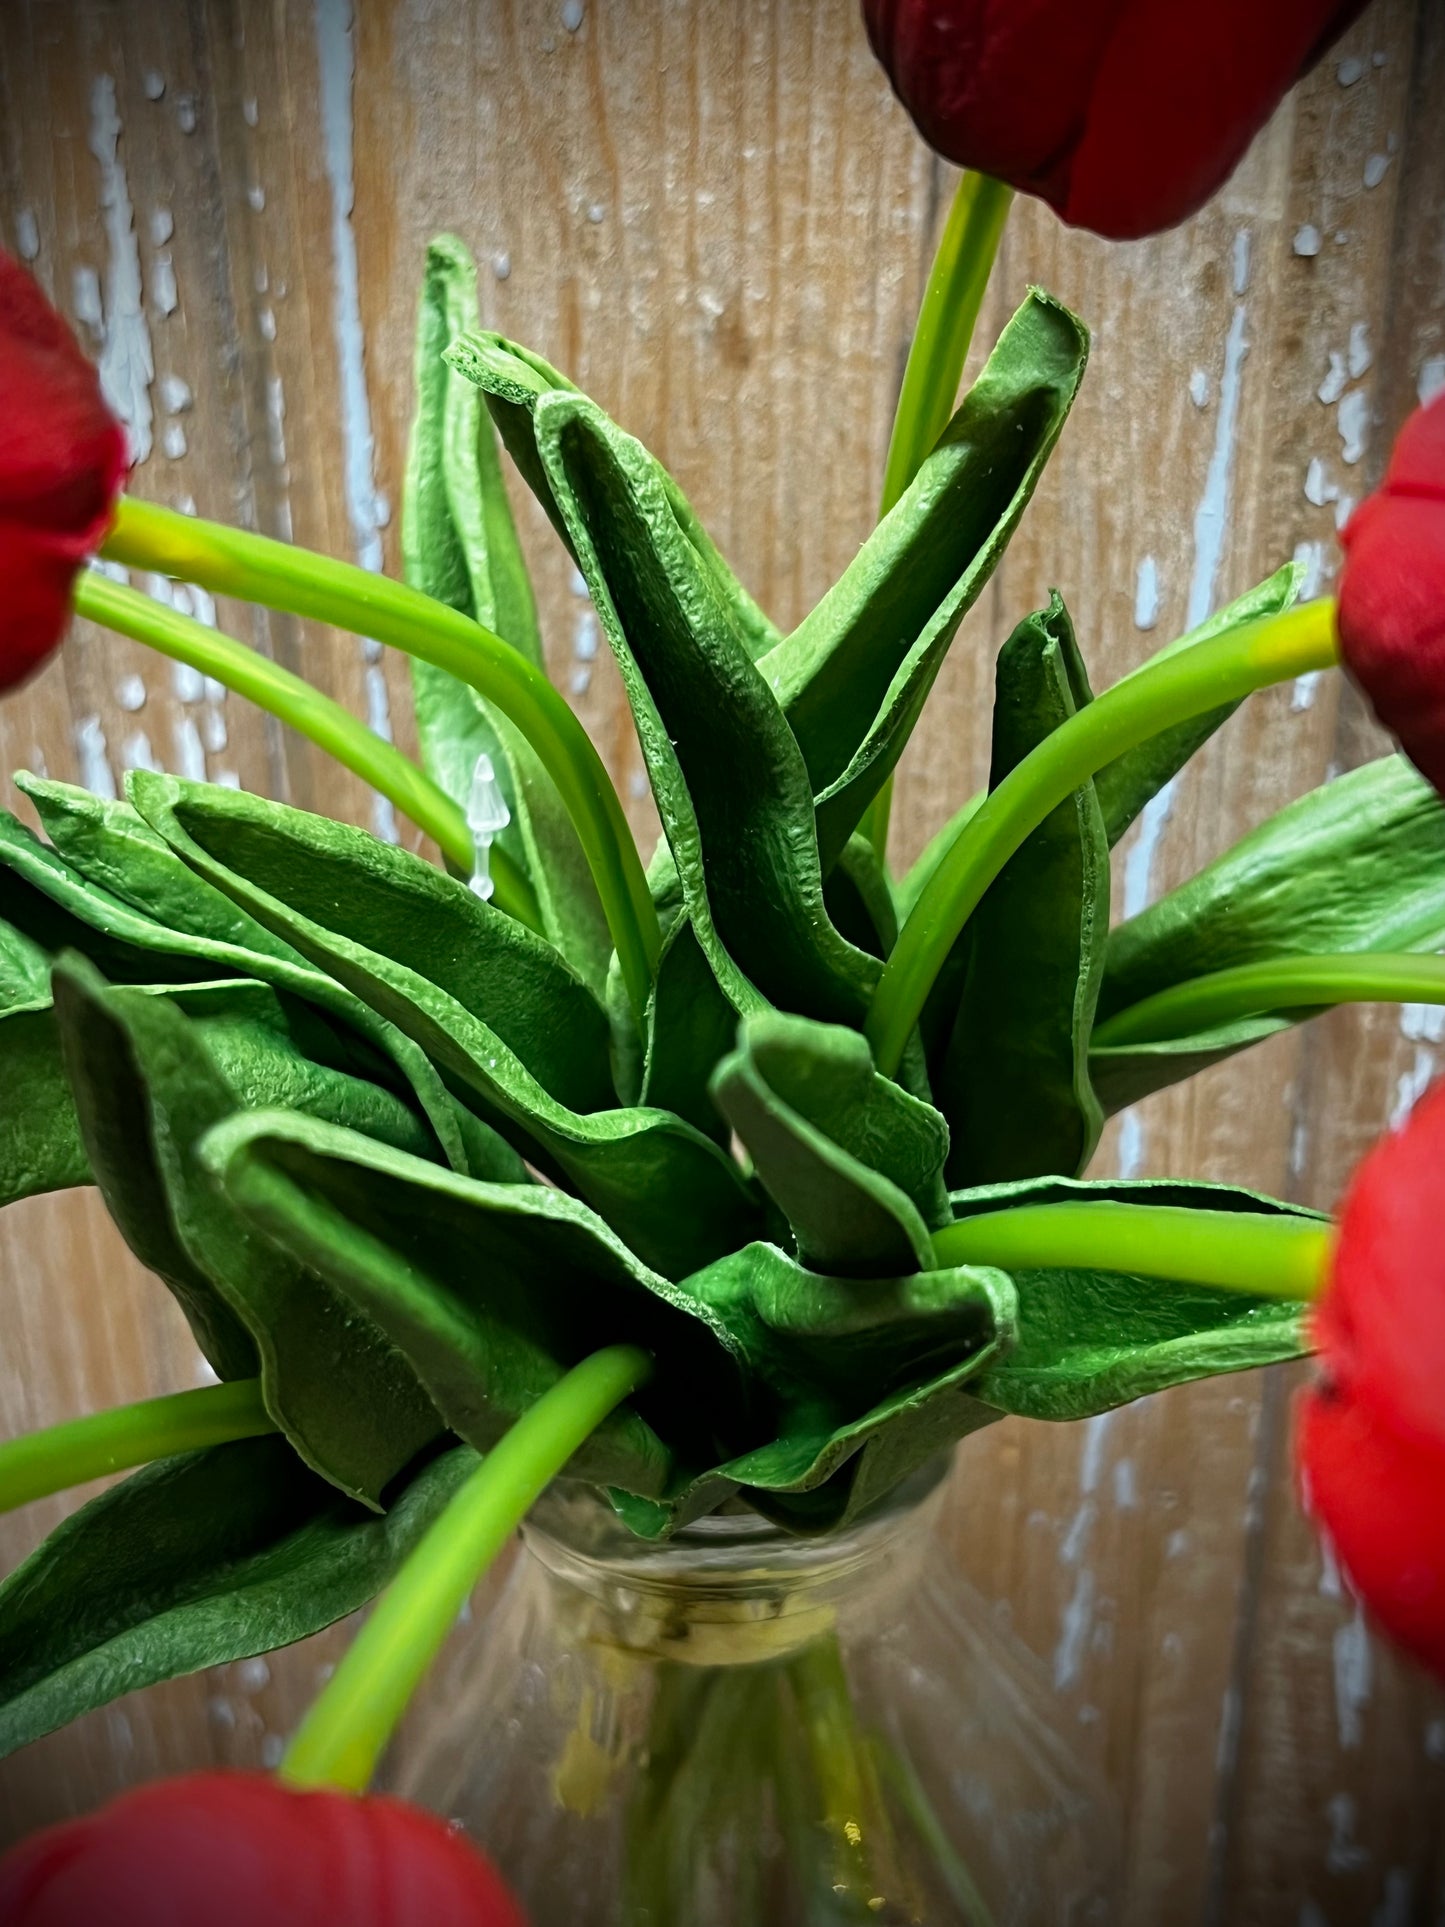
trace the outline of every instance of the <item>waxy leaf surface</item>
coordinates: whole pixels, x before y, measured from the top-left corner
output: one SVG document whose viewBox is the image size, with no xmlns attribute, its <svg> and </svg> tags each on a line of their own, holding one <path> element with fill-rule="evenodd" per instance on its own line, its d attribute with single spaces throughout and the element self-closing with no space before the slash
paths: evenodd
<svg viewBox="0 0 1445 1927">
<path fill-rule="evenodd" d="M 361 1607 L 379 1591 L 477 1463 L 476 1453 L 460 1445 L 431 1460 L 392 1494 L 382 1517 L 353 1503 L 307 1470 L 284 1440 L 273 1436 L 229 1444 L 158 1462 L 102 1494 L 65 1521 L 0 1587 L 0 1754 L 10 1753 L 95 1707 L 167 1678 L 258 1655 L 302 1639 Z"/>
</svg>

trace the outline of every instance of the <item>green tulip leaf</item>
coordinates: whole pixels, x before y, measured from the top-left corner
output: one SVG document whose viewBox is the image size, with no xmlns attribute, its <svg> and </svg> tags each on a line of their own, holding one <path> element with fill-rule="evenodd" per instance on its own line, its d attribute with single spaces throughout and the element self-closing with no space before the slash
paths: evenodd
<svg viewBox="0 0 1445 1927">
<path fill-rule="evenodd" d="M 476 269 L 460 240 L 445 234 L 430 243 L 419 307 L 415 360 L 417 400 L 401 511 L 405 581 L 497 633 L 539 670 L 545 666 L 533 595 L 503 481 L 494 430 L 477 387 L 448 366 L 442 356 L 451 341 L 478 328 Z M 478 755 L 488 754 L 513 819 L 497 840 L 527 875 L 538 900 L 544 933 L 597 993 L 604 987 L 611 941 L 598 893 L 575 830 L 553 782 L 524 736 L 470 685 L 415 657 L 411 662 L 418 735 L 425 767 L 465 810 Z"/>
<path fill-rule="evenodd" d="M 989 578 L 1021 518 L 1078 392 L 1088 356 L 1088 331 L 1064 306 L 1035 289 L 1005 328 L 983 370 L 902 498 L 869 537 L 843 575 L 799 626 L 760 662 L 803 752 L 816 802 L 823 867 L 827 872 L 903 751 L 959 624 Z"/>
<path fill-rule="evenodd" d="M 1307 1306 L 1137 1274 L 1063 1268 L 1012 1271 L 1018 1306 L 1016 1340 L 1006 1355 L 992 1363 L 971 1387 L 976 1398 L 1001 1412 L 1058 1422 L 1084 1418 L 1168 1388 L 1211 1376 L 1301 1357 L 1308 1351 Z M 954 1214 L 960 1219 L 1013 1206 L 1092 1200 L 1291 1216 L 1324 1223 L 1322 1216 L 1237 1187 L 1166 1180 L 1076 1180 L 1045 1178 L 1023 1183 L 987 1186 L 953 1193 Z"/>
<path fill-rule="evenodd" d="M 1101 1021 L 1171 986 L 1233 966 L 1319 953 L 1436 951 L 1445 946 L 1445 804 L 1403 758 L 1393 755 L 1361 767 L 1303 796 L 1263 823 L 1189 881 L 1112 931 L 1097 1013 Z M 1188 1037 L 1094 1049 L 1089 1060 L 1095 1089 L 1111 1113 L 1318 1012 L 1316 1008 L 1264 1013 Z"/>
<path fill-rule="evenodd" d="M 586 1355 L 610 1343 L 634 1343 L 659 1359 L 654 1385 L 596 1431 L 571 1465 L 569 1475 L 652 1494 L 666 1487 L 675 1455 L 691 1436 L 694 1461 L 711 1439 L 698 1433 L 700 1408 L 738 1404 L 737 1374 L 724 1326 L 684 1289 L 647 1270 L 588 1207 L 550 1188 L 482 1185 L 333 1127 L 281 1112 L 237 1115 L 208 1134 L 200 1154 L 244 1219 L 351 1300 L 408 1359 L 452 1430 L 485 1451 L 551 1386 Z M 639 1413 L 644 1409 L 657 1415 L 668 1444 Z"/>
<path fill-rule="evenodd" d="M 385 955 L 336 926 L 357 924 L 355 901 L 342 906 L 327 897 L 323 876 L 305 889 L 277 846 L 261 838 L 238 839 L 222 808 L 209 807 L 214 794 L 167 778 L 149 777 L 133 786 L 138 805 L 154 828 L 197 869 L 423 1048 L 445 1075 L 526 1158 L 572 1186 L 648 1265 L 672 1278 L 684 1275 L 751 1236 L 758 1212 L 737 1168 L 715 1143 L 669 1113 L 639 1107 L 577 1113 L 552 1096 L 496 1031 L 433 978 L 439 976 L 477 1002 L 486 1000 L 476 958 L 456 949 L 410 963 Z M 520 1026 L 544 1026 L 546 1010 L 539 1002 L 528 1011 L 526 982 L 511 987 L 507 1022 L 570 1078 L 577 1070 L 560 1064 L 556 1040 Z M 268 879 L 326 918 L 325 925 L 228 865 L 218 852 L 225 849 L 261 863 Z M 496 912 L 492 920 L 507 925 L 507 943 L 547 946 Z M 459 888 L 434 871 L 434 887 Z M 672 1209 L 658 1212 L 657 1198 L 668 1197 Z M 573 979 L 579 1001 L 589 994 Z M 394 948 L 409 947 L 398 934 Z"/>
<path fill-rule="evenodd" d="M 942 1175 L 948 1144 L 947 1127 L 938 1113 L 875 1071 L 866 1041 L 857 1031 L 766 1012 L 741 1023 L 738 1049 L 718 1066 L 713 1082 L 714 1099 L 753 1159 L 758 1179 L 788 1220 L 803 1264 L 819 1272 L 858 1276 L 885 1276 L 930 1268 L 934 1262 L 928 1229 L 948 1216 Z"/>
<path fill-rule="evenodd" d="M 948 1168 L 952 1183 L 991 1183 L 1055 1172 L 1072 1176 L 1085 1166 L 1098 1140 L 1103 1114 L 1089 1079 L 1089 1040 L 1102 972 L 1109 911 L 1109 855 L 1103 815 L 1091 784 L 1057 807 L 1025 841 L 989 889 L 956 944 L 962 986 L 949 1037 L 930 1070 L 935 1098 L 953 1133 Z M 1091 698 L 1065 605 L 1055 593 L 1047 610 L 1024 619 L 1001 650 L 997 665 L 990 787 L 994 787 L 1032 750 Z"/>
<path fill-rule="evenodd" d="M 582 396 L 555 392 L 540 397 L 532 416 L 537 445 L 623 677 L 690 919 L 718 980 L 740 1015 L 768 1001 L 826 1021 L 860 1022 L 879 964 L 839 936 L 825 910 L 808 773 L 793 734 L 679 522 L 651 457 Z"/>
<path fill-rule="evenodd" d="M 87 1155 L 111 1214 L 139 1259 L 162 1277 L 183 1308 L 201 1347 L 223 1378 L 260 1374 L 267 1410 L 308 1464 L 353 1497 L 375 1505 L 388 1482 L 443 1429 L 435 1409 L 399 1352 L 314 1272 L 254 1234 L 215 1186 L 199 1160 L 200 1140 L 211 1127 L 242 1109 L 243 1099 L 219 1068 L 200 1029 L 169 1002 L 133 987 L 108 987 L 84 961 L 73 958 L 56 967 L 54 988 L 61 1039 Z"/>
<path fill-rule="evenodd" d="M 6 1097 L 0 1111 L 0 1205 L 92 1182 L 91 1172 L 77 1121 L 47 986 L 43 997 L 28 1005 L 14 1005 L 0 1012 L 0 1081 Z"/>
<path fill-rule="evenodd" d="M 0 1587 L 0 1755 L 8 1754 L 96 1707 L 162 1680 L 265 1653 L 310 1635 L 366 1604 L 384 1585 L 478 1462 L 470 1447 L 452 1447 L 407 1477 L 381 1517 L 346 1499 L 304 1467 L 283 1439 L 269 1435 L 157 1462 L 100 1495 L 64 1522 Z"/>
</svg>

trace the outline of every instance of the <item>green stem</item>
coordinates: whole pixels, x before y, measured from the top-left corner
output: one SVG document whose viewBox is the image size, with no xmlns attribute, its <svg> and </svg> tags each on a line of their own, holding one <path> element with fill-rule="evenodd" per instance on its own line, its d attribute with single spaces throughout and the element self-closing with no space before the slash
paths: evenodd
<svg viewBox="0 0 1445 1927">
<path fill-rule="evenodd" d="M 1125 679 L 1064 722 L 1012 769 L 965 824 L 920 894 L 877 984 L 865 1028 L 880 1071 L 893 1075 L 935 979 L 970 915 L 1013 854 L 1049 813 L 1116 757 L 1187 719 L 1234 702 L 1261 688 L 1338 662 L 1333 602 L 1323 599 L 1167 655 Z"/>
<path fill-rule="evenodd" d="M 960 178 L 924 294 L 904 374 L 887 457 L 880 509 L 881 520 L 900 500 L 951 417 L 964 366 L 1014 191 L 990 177 L 967 170 Z M 863 826 L 880 858 L 885 857 L 893 790 L 891 774 L 873 801 Z"/>
<path fill-rule="evenodd" d="M 558 789 L 595 878 L 630 1000 L 640 1014 L 648 998 L 660 948 L 660 930 L 644 872 L 615 790 L 582 724 L 543 674 L 501 639 L 450 607 L 384 576 L 265 537 L 195 518 L 125 496 L 102 552 L 111 559 L 199 584 L 207 589 L 333 624 L 431 662 L 466 683 L 508 715 L 530 742 Z"/>
<path fill-rule="evenodd" d="M 380 1600 L 293 1739 L 280 1769 L 283 1779 L 295 1786 L 363 1791 L 414 1690 L 440 1648 L 471 1590 L 536 1500 L 608 1414 L 646 1379 L 651 1368 L 647 1355 L 634 1347 L 616 1346 L 591 1355 L 543 1395 L 495 1446 L 426 1532 Z"/>
<path fill-rule="evenodd" d="M 164 1457 L 272 1432 L 277 1428 L 263 1406 L 260 1381 L 248 1378 L 152 1399 L 66 1422 L 0 1445 L 0 1513 L 68 1488 Z"/>
<path fill-rule="evenodd" d="M 76 612 L 217 680 L 298 731 L 382 794 L 435 841 L 452 864 L 470 874 L 475 850 L 464 812 L 436 783 L 400 752 L 303 679 L 238 642 L 97 572 L 87 571 L 77 579 L 73 600 Z M 503 850 L 493 845 L 494 904 L 537 931 L 541 926 L 540 911 L 528 877 Z"/>
<path fill-rule="evenodd" d="M 1173 986 L 1115 1014 L 1095 1029 L 1091 1042 L 1101 1049 L 1189 1037 L 1239 1019 L 1277 1011 L 1366 1002 L 1445 1004 L 1445 957 L 1402 954 L 1354 953 L 1287 957 L 1222 970 Z"/>
<path fill-rule="evenodd" d="M 1107 1201 L 1083 1201 L 1016 1207 L 957 1220 L 932 1234 L 940 1265 L 985 1264 L 1012 1270 L 1071 1268 L 1135 1274 L 1292 1301 L 1312 1300 L 1323 1289 L 1333 1233 L 1331 1224 L 1301 1217 Z"/>
</svg>

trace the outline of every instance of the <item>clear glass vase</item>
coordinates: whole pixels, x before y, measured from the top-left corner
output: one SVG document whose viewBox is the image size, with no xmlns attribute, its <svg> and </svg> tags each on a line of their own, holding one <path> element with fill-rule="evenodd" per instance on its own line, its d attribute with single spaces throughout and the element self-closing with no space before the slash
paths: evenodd
<svg viewBox="0 0 1445 1927">
<path fill-rule="evenodd" d="M 711 1515 L 661 1545 L 637 1541 L 591 1491 L 557 1487 L 531 1517 L 511 1576 L 489 1613 L 475 1623 L 441 1716 L 413 1749 L 396 1789 L 459 1821 L 494 1859 L 538 1927 L 840 1927 L 847 1923 L 960 1923 L 962 1927 L 1080 1927 L 1110 1921 L 1117 1828 L 1099 1778 L 1060 1735 L 1058 1703 L 1045 1673 L 994 1621 L 939 1547 L 944 1466 L 937 1463 L 844 1535 L 799 1540 L 745 1510 Z"/>
</svg>

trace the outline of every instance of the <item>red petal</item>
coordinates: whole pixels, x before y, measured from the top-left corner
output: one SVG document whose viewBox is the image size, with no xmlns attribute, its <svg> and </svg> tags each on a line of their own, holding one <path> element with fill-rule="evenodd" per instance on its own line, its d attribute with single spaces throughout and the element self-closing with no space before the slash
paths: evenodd
<svg viewBox="0 0 1445 1927">
<path fill-rule="evenodd" d="M 1445 500 L 1398 494 L 1393 484 L 1360 507 L 1345 530 L 1346 561 L 1340 584 L 1338 621 L 1342 658 L 1381 720 L 1436 788 L 1445 793 Z M 1419 436 L 1405 453 L 1407 471 L 1419 475 L 1427 437 Z"/>
<path fill-rule="evenodd" d="M 1385 479 L 1384 490 L 1391 495 L 1414 495 L 1445 502 L 1445 392 L 1431 403 L 1413 411 L 1396 439 Z"/>
<path fill-rule="evenodd" d="M 524 1927 L 522 1916 L 490 1865 L 456 1832 L 436 1818 L 397 1800 L 289 1790 L 268 1777 L 212 1773 L 153 1784 L 123 1797 L 95 1815 L 42 1832 L 0 1862 L 0 1920 L 12 1927 L 228 1927 L 453 1927 Z"/>
<path fill-rule="evenodd" d="M 1432 1671 L 1445 1678 L 1445 1453 L 1402 1439 L 1362 1400 L 1343 1393 L 1317 1390 L 1305 1394 L 1297 1407 L 1296 1452 L 1307 1508 L 1322 1521 L 1349 1582 L 1379 1627 Z"/>
</svg>

